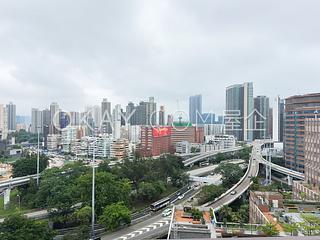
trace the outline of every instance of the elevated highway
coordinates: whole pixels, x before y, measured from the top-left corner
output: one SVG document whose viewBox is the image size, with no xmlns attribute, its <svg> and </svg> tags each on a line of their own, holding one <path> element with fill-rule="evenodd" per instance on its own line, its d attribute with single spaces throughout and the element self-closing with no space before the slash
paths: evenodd
<svg viewBox="0 0 320 240">
<path fill-rule="evenodd" d="M 271 166 L 271 169 L 278 172 L 283 174 L 300 180 L 304 180 L 304 174 L 290 169 L 284 167 L 273 163 L 271 163 L 264 158 L 263 159 L 262 155 L 258 155 L 256 159 L 258 162 L 262 164 L 267 166 Z"/>
<path fill-rule="evenodd" d="M 189 173 L 189 179 L 190 181 L 203 183 L 212 184 L 216 185 L 221 184 L 221 175 L 217 174 L 206 176 L 207 175 L 213 172 L 219 165 L 220 164 L 214 164 L 216 165 L 212 165 L 205 167 L 193 170 L 187 172 L 188 175 Z M 227 163 L 238 164 L 245 163 L 245 161 L 240 159 L 235 159 L 231 160 L 227 160 L 220 163 Z"/>
<path fill-rule="evenodd" d="M 7 180 L 1 181 L 0 182 L 0 189 L 4 189 L 11 188 L 27 184 L 29 183 L 30 179 L 35 179 L 37 178 L 37 174 L 33 174 L 35 175 L 29 175 L 21 177 L 13 178 Z M 40 178 L 40 175 L 39 176 Z"/>
<path fill-rule="evenodd" d="M 203 205 L 213 207 L 214 211 L 218 211 L 222 206 L 227 205 L 231 203 L 241 196 L 250 186 L 252 183 L 251 178 L 257 176 L 259 171 L 259 163 L 256 161 L 257 155 L 261 154 L 261 145 L 257 143 L 254 143 L 253 146 L 252 152 L 247 170 L 245 174 L 236 185 L 235 185 L 226 192 L 212 202 L 210 202 L 206 204 Z"/>
<path fill-rule="evenodd" d="M 303 174 L 281 166 L 269 162 L 262 157 L 262 147 L 267 143 L 271 143 L 265 141 L 259 140 L 254 141 L 251 156 L 249 162 L 248 168 L 245 174 L 236 185 L 235 185 L 225 193 L 218 198 L 213 202 L 205 204 L 205 206 L 211 206 L 217 212 L 222 206 L 230 204 L 238 198 L 250 187 L 252 183 L 251 178 L 257 176 L 259 171 L 259 164 L 270 165 L 272 169 L 279 172 L 298 179 L 304 179 Z"/>
<path fill-rule="evenodd" d="M 211 157 L 220 153 L 229 153 L 238 151 L 243 149 L 244 147 L 239 146 L 237 147 L 231 148 L 219 150 L 212 151 L 208 152 L 195 156 L 183 161 L 184 166 L 188 166 L 192 165 L 209 157 Z"/>
</svg>

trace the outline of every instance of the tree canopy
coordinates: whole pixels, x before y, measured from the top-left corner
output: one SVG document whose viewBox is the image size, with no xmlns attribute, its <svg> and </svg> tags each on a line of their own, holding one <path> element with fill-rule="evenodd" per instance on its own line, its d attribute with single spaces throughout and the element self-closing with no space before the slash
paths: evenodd
<svg viewBox="0 0 320 240">
<path fill-rule="evenodd" d="M 31 154 L 33 155 L 28 155 L 19 159 L 13 163 L 13 172 L 12 176 L 15 177 L 20 177 L 28 175 L 36 174 L 37 172 L 37 155 L 35 154 Z M 49 162 L 48 161 L 48 157 L 47 157 L 44 155 L 40 155 L 39 162 L 39 171 L 41 172 L 45 169 L 47 168 Z"/>
<path fill-rule="evenodd" d="M 103 213 L 99 219 L 99 223 L 103 225 L 104 225 L 107 230 L 112 230 L 118 227 L 123 224 L 129 224 L 131 221 L 131 213 L 129 209 L 127 208 L 123 202 L 117 202 L 119 203 L 114 203 L 107 206 L 103 211 Z"/>
<path fill-rule="evenodd" d="M 168 187 L 176 188 L 183 185 L 188 182 L 188 177 L 184 172 L 184 167 L 181 159 L 175 156 L 163 156 L 158 159 L 147 159 L 149 158 L 137 159 L 132 161 L 126 160 L 112 168 L 108 167 L 108 161 L 104 161 L 97 169 L 95 177 L 95 191 L 96 201 L 95 212 L 97 219 L 104 213 L 104 209 L 113 204 L 120 202 L 128 208 L 134 207 L 137 202 L 147 203 L 158 200 Z M 89 214 L 86 207 L 91 206 L 92 190 L 92 168 L 80 162 L 74 162 L 59 168 L 53 167 L 42 172 L 39 189 L 35 184 L 35 180 L 31 180 L 29 185 L 18 187 L 21 194 L 22 203 L 32 207 L 38 207 L 47 209 L 50 213 L 50 218 L 56 228 L 73 227 L 82 224 L 82 217 Z M 79 212 L 78 213 L 78 209 L 83 209 Z"/>
<path fill-rule="evenodd" d="M 47 223 L 38 221 L 30 220 L 26 218 L 19 215 L 11 215 L 5 219 L 3 223 L 0 223 L 0 234 L 1 240 L 36 240 L 34 239 L 41 240 L 51 240 L 55 235 L 53 231 L 49 228 Z"/>
<path fill-rule="evenodd" d="M 222 163 L 224 164 L 220 164 L 214 171 L 215 173 L 223 175 L 222 176 L 222 185 L 227 188 L 229 188 L 231 187 L 240 180 L 244 173 L 243 172 L 243 171 L 239 165 L 230 163 Z"/>
</svg>

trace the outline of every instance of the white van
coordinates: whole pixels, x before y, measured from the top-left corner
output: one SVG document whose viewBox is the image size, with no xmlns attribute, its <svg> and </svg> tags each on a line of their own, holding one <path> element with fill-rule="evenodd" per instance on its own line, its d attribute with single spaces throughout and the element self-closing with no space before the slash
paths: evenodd
<svg viewBox="0 0 320 240">
<path fill-rule="evenodd" d="M 169 216 L 170 214 L 171 216 L 172 210 L 173 209 L 168 209 L 170 208 L 166 209 L 162 212 L 162 216 L 165 217 Z"/>
</svg>

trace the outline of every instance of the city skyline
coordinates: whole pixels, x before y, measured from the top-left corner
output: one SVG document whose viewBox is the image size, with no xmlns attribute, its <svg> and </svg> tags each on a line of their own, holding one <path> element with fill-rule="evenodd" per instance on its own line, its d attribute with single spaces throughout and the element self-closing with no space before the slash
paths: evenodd
<svg viewBox="0 0 320 240">
<path fill-rule="evenodd" d="M 303 5 L 291 2 L 275 7 L 275 3 L 268 1 L 261 2 L 247 1 L 232 4 L 224 1 L 205 1 L 199 4 L 194 1 L 157 1 L 153 3 L 146 1 L 135 3 L 125 1 L 126 4 L 105 2 L 93 5 L 83 2 L 78 6 L 70 2 L 56 3 L 30 1 L 26 4 L 14 1 L 0 3 L 0 28 L 2 52 L 0 59 L 0 84 L 3 91 L 0 98 L 1 103 L 15 102 L 18 107 L 17 112 L 26 115 L 32 107 L 43 108 L 55 100 L 68 109 L 79 109 L 86 105 L 96 105 L 103 98 L 107 97 L 110 101 L 124 105 L 129 100 L 137 102 L 145 96 L 155 96 L 161 104 L 166 106 L 168 112 L 177 108 L 177 98 L 181 109 L 187 109 L 188 97 L 200 92 L 203 96 L 204 102 L 211 102 L 210 106 L 205 106 L 203 110 L 217 112 L 222 111 L 221 102 L 225 87 L 240 82 L 252 81 L 255 85 L 255 94 L 269 96 L 271 100 L 275 95 L 286 96 L 316 92 L 320 87 L 320 71 L 316 65 L 319 33 L 313 23 L 320 19 L 316 10 L 320 5 L 315 0 Z M 304 16 L 297 20 L 296 15 Z M 58 17 L 54 12 L 60 12 Z M 83 18 L 83 14 L 90 17 Z"/>
<path fill-rule="evenodd" d="M 96 99 L 96 102 L 92 104 L 87 104 L 80 106 L 76 108 L 67 108 L 63 102 L 56 101 L 52 101 L 48 100 L 48 104 L 44 103 L 38 103 L 30 107 L 30 109 L 23 108 L 14 101 L 4 102 L 0 102 L 0 104 L 5 105 L 12 103 L 16 106 L 16 117 L 26 117 L 31 122 L 31 115 L 32 109 L 38 109 L 44 110 L 49 109 L 52 103 L 59 103 L 60 110 L 68 112 L 87 112 L 90 108 L 93 112 L 95 108 L 99 106 L 101 109 L 101 102 L 106 98 L 111 104 L 112 109 L 119 104 L 123 110 L 126 110 L 126 106 L 131 103 L 137 105 L 141 102 L 143 102 L 147 99 L 149 95 L 145 95 L 136 101 L 126 100 L 123 104 L 118 102 L 114 102 L 109 99 L 110 98 L 104 97 L 100 99 Z M 229 87 L 235 85 L 240 85 L 245 82 L 238 82 L 227 86 L 223 89 L 224 93 L 223 99 L 220 100 L 220 108 L 215 110 L 215 109 L 210 107 L 209 101 L 203 100 L 203 95 L 201 92 L 192 94 L 183 99 L 183 101 L 177 100 L 169 106 L 165 105 L 159 96 L 154 96 L 159 106 L 165 106 L 166 110 L 166 114 L 173 114 L 181 111 L 185 113 L 185 117 L 189 117 L 189 110 L 190 98 L 199 94 L 202 98 L 202 114 L 215 114 L 217 118 L 217 116 L 221 116 L 225 114 L 226 105 L 225 104 L 225 90 Z M 298 93 L 286 96 L 280 94 L 272 95 L 268 95 L 263 93 L 259 95 L 256 92 L 256 86 L 253 81 L 254 91 L 254 97 L 263 96 L 267 96 L 270 100 L 270 108 L 273 108 L 275 104 L 274 100 L 279 97 L 283 99 L 294 96 L 317 93 L 316 91 L 299 94 Z"/>
<path fill-rule="evenodd" d="M 320 69 L 318 65 L 320 53 L 319 1 L 261 0 L 226 1 L 222 0 L 152 0 L 88 1 L 0 0 L 0 235 L 3 240 L 45 240 L 62 239 L 107 240 L 168 239 L 269 239 L 320 239 Z"/>
</svg>

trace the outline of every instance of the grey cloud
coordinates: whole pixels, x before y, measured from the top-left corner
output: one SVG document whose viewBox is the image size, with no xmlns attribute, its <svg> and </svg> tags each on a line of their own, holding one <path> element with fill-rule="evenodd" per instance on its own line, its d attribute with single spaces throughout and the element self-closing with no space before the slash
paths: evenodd
<svg viewBox="0 0 320 240">
<path fill-rule="evenodd" d="M 0 81 L 1 89 L 0 102 L 15 101 L 19 111 L 24 114 L 29 114 L 31 107 L 45 107 L 55 100 L 66 109 L 81 109 L 87 104 L 99 104 L 102 97 L 108 97 L 111 101 L 125 104 L 128 100 L 138 101 L 154 95 L 158 103 L 166 104 L 168 109 L 177 109 L 177 98 L 181 109 L 186 108 L 188 95 L 198 93 L 203 93 L 205 110 L 223 111 L 225 86 L 239 82 L 254 81 L 255 96 L 263 94 L 273 97 L 277 94 L 287 96 L 300 93 L 319 92 L 320 86 L 319 53 L 320 31 L 318 10 L 320 6 L 319 1 L 276 1 L 272 0 L 258 1 L 193 0 L 123 1 L 76 1 L 66 0 L 54 1 L 32 0 L 24 1 L 13 0 L 0 2 Z"/>
</svg>

